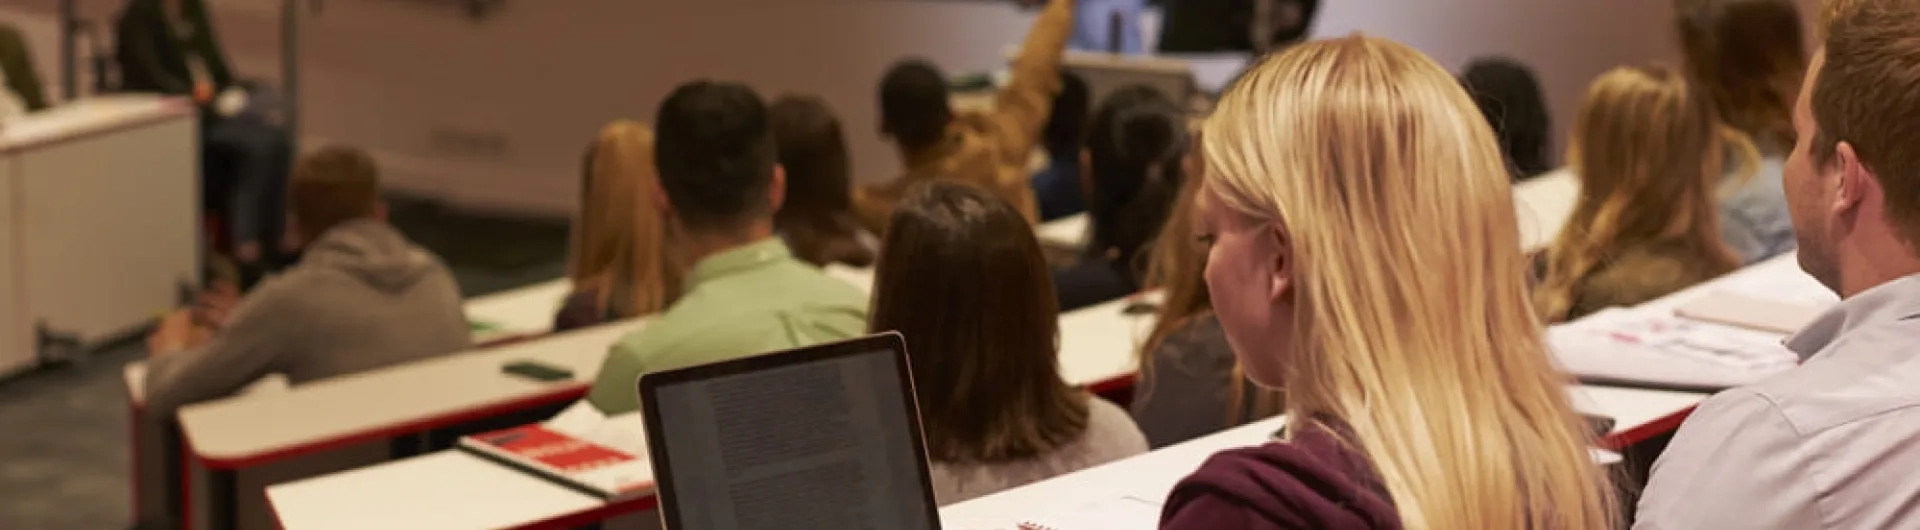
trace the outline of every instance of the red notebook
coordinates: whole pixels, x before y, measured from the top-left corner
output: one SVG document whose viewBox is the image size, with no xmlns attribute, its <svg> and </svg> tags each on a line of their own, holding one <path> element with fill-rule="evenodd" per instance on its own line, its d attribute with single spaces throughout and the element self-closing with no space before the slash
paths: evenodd
<svg viewBox="0 0 1920 530">
<path fill-rule="evenodd" d="M 590 442 L 535 424 L 463 437 L 459 442 L 461 448 L 479 456 L 530 472 L 574 489 L 608 499 L 621 499 L 650 493 L 655 489 L 651 463 L 645 458 Z"/>
</svg>

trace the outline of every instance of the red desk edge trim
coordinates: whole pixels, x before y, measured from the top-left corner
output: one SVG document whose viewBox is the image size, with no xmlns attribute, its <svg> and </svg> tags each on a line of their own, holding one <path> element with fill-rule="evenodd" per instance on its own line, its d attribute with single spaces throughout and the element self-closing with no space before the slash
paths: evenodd
<svg viewBox="0 0 1920 530">
<path fill-rule="evenodd" d="M 436 415 L 415 420 L 387 425 L 333 438 L 291 445 L 260 453 L 234 458 L 212 458 L 201 455 L 190 439 L 184 441 L 197 461 L 210 470 L 232 470 L 308 453 L 339 448 L 366 441 L 393 437 L 503 414 L 547 404 L 581 399 L 588 391 L 589 383 L 576 382 L 531 395 L 493 403 L 448 414 Z"/>
<path fill-rule="evenodd" d="M 162 99 L 157 111 L 139 115 L 132 119 L 108 125 L 85 128 L 76 132 L 16 143 L 0 147 L 0 154 L 5 154 L 33 150 L 78 141 L 116 132 L 134 129 L 185 116 L 193 116 L 195 107 L 187 103 L 184 98 L 167 97 Z"/>
<path fill-rule="evenodd" d="M 1686 408 L 1620 432 L 1610 434 L 1600 440 L 1600 444 L 1604 449 L 1618 451 L 1630 446 L 1647 440 L 1655 436 L 1677 430 L 1687 417 L 1694 411 L 1695 407 L 1691 406 Z"/>
</svg>

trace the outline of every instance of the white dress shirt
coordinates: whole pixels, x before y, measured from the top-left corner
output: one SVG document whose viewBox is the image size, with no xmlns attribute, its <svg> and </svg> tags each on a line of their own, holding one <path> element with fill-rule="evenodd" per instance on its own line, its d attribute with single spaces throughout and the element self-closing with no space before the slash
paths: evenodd
<svg viewBox="0 0 1920 530">
<path fill-rule="evenodd" d="M 1803 360 L 1802 366 L 1755 385 L 1730 390 L 1709 398 L 1688 418 L 1657 463 L 1639 505 L 1635 530 L 1764 529 L 1920 529 L 1920 276 L 1911 276 L 1877 286 L 1840 303 L 1786 342 Z"/>
</svg>

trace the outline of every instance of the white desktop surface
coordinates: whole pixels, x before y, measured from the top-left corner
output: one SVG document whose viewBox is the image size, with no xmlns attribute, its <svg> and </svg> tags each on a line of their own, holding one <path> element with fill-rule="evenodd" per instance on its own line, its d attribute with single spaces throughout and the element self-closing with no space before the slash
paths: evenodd
<svg viewBox="0 0 1920 530">
<path fill-rule="evenodd" d="M 1059 364 L 1062 378 L 1073 385 L 1090 386 L 1133 374 L 1138 370 L 1137 349 L 1146 339 L 1156 321 L 1156 313 L 1150 312 L 1129 316 L 1122 311 L 1141 298 L 1129 297 L 1084 308 L 1063 314 L 1059 321 Z M 1157 294 L 1143 296 L 1148 301 L 1157 301 L 1161 298 Z"/>
<path fill-rule="evenodd" d="M 35 147 L 48 142 L 56 142 L 126 126 L 130 122 L 164 118 L 169 115 L 189 113 L 193 109 L 184 100 L 143 94 L 120 94 L 89 97 L 23 116 L 0 125 L 0 153 Z"/>
<path fill-rule="evenodd" d="M 334 378 L 303 385 L 296 390 L 268 397 L 212 401 L 183 408 L 180 413 L 183 434 L 197 455 L 215 465 L 223 461 L 243 460 L 384 428 L 538 396 L 591 384 L 609 347 L 621 337 L 644 326 L 642 318 L 552 335 L 543 339 L 449 356 L 377 371 Z M 573 370 L 573 380 L 541 383 L 501 372 L 503 364 L 522 359 L 537 360 Z"/>
<path fill-rule="evenodd" d="M 1577 202 L 1580 184 L 1578 179 L 1569 168 L 1564 167 L 1514 185 L 1513 189 L 1517 221 L 1521 230 L 1522 250 L 1529 252 L 1540 250 L 1548 246 L 1558 235 L 1570 216 Z"/>
<path fill-rule="evenodd" d="M 1087 213 L 1081 213 L 1064 217 L 1038 225 L 1035 229 L 1037 238 L 1044 244 L 1067 249 L 1080 249 L 1086 247 L 1090 220 Z"/>
<path fill-rule="evenodd" d="M 1589 413 L 1613 418 L 1616 422 L 1610 434 L 1619 434 L 1691 408 L 1706 398 L 1708 394 L 1678 391 L 1669 391 L 1589 385 L 1575 385 L 1568 388 L 1576 409 Z"/>
<path fill-rule="evenodd" d="M 473 298 L 464 303 L 464 310 L 469 321 L 497 328 L 486 332 L 491 335 L 513 335 L 545 333 L 551 330 L 557 312 L 572 289 L 571 282 L 564 277 L 510 290 Z"/>
<path fill-rule="evenodd" d="M 457 530 L 516 527 L 541 522 L 559 515 L 583 512 L 602 506 L 605 501 L 457 450 L 448 450 L 380 465 L 267 487 L 266 494 L 282 527 L 288 530 L 330 529 L 438 529 Z M 337 502 L 351 498 L 351 505 Z"/>
</svg>

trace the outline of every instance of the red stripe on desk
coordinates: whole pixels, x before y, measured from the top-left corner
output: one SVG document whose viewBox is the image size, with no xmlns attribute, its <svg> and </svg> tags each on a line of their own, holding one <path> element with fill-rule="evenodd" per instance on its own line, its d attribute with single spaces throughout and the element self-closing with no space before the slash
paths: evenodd
<svg viewBox="0 0 1920 530">
<path fill-rule="evenodd" d="M 414 421 L 394 424 L 333 438 L 288 446 L 276 450 L 234 458 L 213 458 L 193 453 L 207 468 L 214 470 L 234 470 L 309 453 L 341 448 L 363 442 L 389 438 L 501 415 L 539 406 L 582 399 L 590 387 L 589 383 L 582 382 L 553 388 L 541 393 Z M 185 443 L 191 447 L 191 439 Z"/>
<path fill-rule="evenodd" d="M 1600 444 L 1603 448 L 1614 451 L 1618 451 L 1658 435 L 1676 431 L 1696 407 L 1687 408 L 1637 426 L 1604 437 L 1600 440 Z"/>
</svg>

